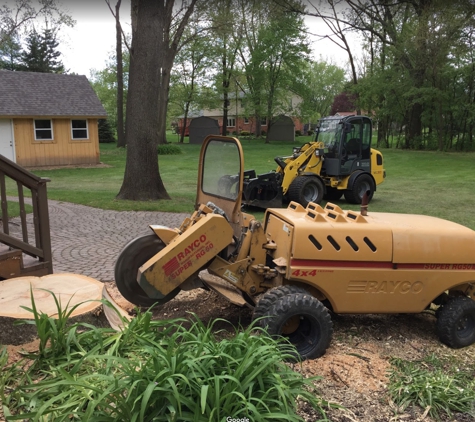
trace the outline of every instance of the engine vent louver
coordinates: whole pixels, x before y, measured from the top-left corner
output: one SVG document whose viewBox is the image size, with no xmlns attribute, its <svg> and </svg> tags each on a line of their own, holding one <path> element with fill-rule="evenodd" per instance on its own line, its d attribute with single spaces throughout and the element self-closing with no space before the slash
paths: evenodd
<svg viewBox="0 0 475 422">
<path fill-rule="evenodd" d="M 364 241 L 369 248 L 374 252 L 376 252 L 377 249 L 375 245 L 366 237 L 364 237 Z"/>
<path fill-rule="evenodd" d="M 350 246 L 351 246 L 354 251 L 358 251 L 359 249 L 358 245 L 357 245 L 349 235 L 348 237 L 347 235 L 346 240 Z"/>
<path fill-rule="evenodd" d="M 328 238 L 327 239 L 332 246 L 338 251 L 341 249 L 340 245 L 338 244 L 334 238 L 330 235 L 326 237 Z"/>
<path fill-rule="evenodd" d="M 309 235 L 309 237 L 308 237 L 311 242 L 318 250 L 322 250 L 322 246 L 318 241 L 313 235 Z"/>
</svg>

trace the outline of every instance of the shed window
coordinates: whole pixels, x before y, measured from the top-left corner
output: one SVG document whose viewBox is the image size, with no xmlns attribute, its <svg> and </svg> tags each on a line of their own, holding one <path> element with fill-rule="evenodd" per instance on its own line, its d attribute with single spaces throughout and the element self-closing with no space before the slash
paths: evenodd
<svg viewBox="0 0 475 422">
<path fill-rule="evenodd" d="M 41 119 L 43 120 L 34 120 L 35 141 L 36 140 L 53 140 L 53 131 L 52 120 L 45 120 Z"/>
<path fill-rule="evenodd" d="M 87 120 L 83 119 L 85 120 L 71 120 L 72 139 L 74 140 L 89 139 L 88 132 L 88 125 Z"/>
</svg>

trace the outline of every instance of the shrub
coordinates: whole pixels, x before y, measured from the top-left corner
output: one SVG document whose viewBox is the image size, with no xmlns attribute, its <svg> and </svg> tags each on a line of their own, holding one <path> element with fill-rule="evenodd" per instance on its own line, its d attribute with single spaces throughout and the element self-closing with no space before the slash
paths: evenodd
<svg viewBox="0 0 475 422">
<path fill-rule="evenodd" d="M 312 130 L 308 130 L 307 133 L 308 136 L 310 136 L 314 134 L 314 131 Z"/>
<path fill-rule="evenodd" d="M 157 152 L 158 150 L 158 155 L 177 155 L 182 154 L 183 151 L 181 149 L 178 145 L 170 143 L 166 144 L 162 144 L 158 145 Z"/>
<path fill-rule="evenodd" d="M 249 136 L 250 134 L 250 132 L 248 131 L 242 130 L 244 131 L 241 131 L 240 135 L 243 136 Z"/>
<path fill-rule="evenodd" d="M 433 418 L 438 419 L 444 414 L 452 417 L 452 412 L 466 413 L 474 416 L 475 390 L 475 382 L 469 370 L 462 370 L 452 362 L 441 362 L 433 355 L 429 355 L 424 362 L 419 361 L 411 362 L 396 358 L 391 359 L 392 368 L 390 375 L 389 393 L 392 400 L 402 411 L 415 405 L 428 410 L 428 414 Z"/>
<path fill-rule="evenodd" d="M 302 136 L 302 132 L 300 130 L 296 130 L 295 132 L 295 136 Z"/>
<path fill-rule="evenodd" d="M 267 132 L 264 130 L 261 131 L 261 136 L 265 136 Z"/>
<path fill-rule="evenodd" d="M 98 122 L 98 126 L 99 142 L 102 143 L 109 143 L 114 142 L 116 141 L 113 129 L 109 121 L 105 119 L 99 119 Z"/>
<path fill-rule="evenodd" d="M 238 330 L 222 339 L 215 336 L 214 321 L 205 326 L 195 315 L 191 321 L 183 319 L 160 321 L 152 320 L 152 313 L 148 311 L 138 313 L 120 332 L 77 324 L 70 325 L 65 337 L 67 349 L 44 350 L 42 354 L 30 354 L 33 364 L 24 366 L 26 374 L 15 379 L 16 370 L 2 370 L 0 393 L 5 416 L 17 415 L 14 420 L 44 420 L 59 421 L 80 420 L 125 421 L 222 421 L 227 417 L 256 422 L 273 420 L 302 421 L 296 412 L 298 402 L 306 402 L 325 418 L 325 409 L 330 404 L 319 398 L 313 383 L 318 377 L 306 378 L 283 362 L 293 351 L 292 345 L 275 340 L 264 333 L 256 335 L 254 326 Z M 7 356 L 1 352 L 0 363 L 6 362 Z M 35 320 L 43 319 L 41 315 L 35 315 Z"/>
</svg>

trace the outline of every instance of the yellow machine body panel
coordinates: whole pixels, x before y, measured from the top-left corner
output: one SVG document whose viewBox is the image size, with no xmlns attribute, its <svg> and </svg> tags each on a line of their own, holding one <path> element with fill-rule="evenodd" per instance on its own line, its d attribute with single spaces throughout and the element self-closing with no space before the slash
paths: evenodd
<svg viewBox="0 0 475 422">
<path fill-rule="evenodd" d="M 397 263 L 452 264 L 465 264 L 474 260 L 475 242 L 474 231 L 457 223 L 430 216 L 406 214 L 402 216 L 397 214 L 385 213 L 371 213 L 366 219 L 378 225 L 391 227 L 393 232 L 393 262 Z"/>
<path fill-rule="evenodd" d="M 233 229 L 223 216 L 216 214 L 205 214 L 195 223 L 182 234 L 173 238 L 168 245 L 141 266 L 138 272 L 137 280 L 144 291 L 152 297 L 158 297 L 165 296 L 197 272 L 233 241 Z"/>
<path fill-rule="evenodd" d="M 373 177 L 376 185 L 382 184 L 385 179 L 385 171 L 383 163 L 383 157 L 380 151 L 375 149 L 371 148 L 371 174 Z"/>
<path fill-rule="evenodd" d="M 429 216 L 375 213 L 365 216 L 353 211 L 343 211 L 337 206 L 329 203 L 325 209 L 313 203 L 305 209 L 297 203 L 291 203 L 287 209 L 268 209 L 266 216 L 265 232 L 268 238 L 277 244 L 274 259 L 287 263 L 286 282 L 292 283 L 299 282 L 312 287 L 319 296 L 328 299 L 336 313 L 367 313 L 420 312 L 445 290 L 460 290 L 467 294 L 475 294 L 475 231 L 452 222 Z"/>
</svg>

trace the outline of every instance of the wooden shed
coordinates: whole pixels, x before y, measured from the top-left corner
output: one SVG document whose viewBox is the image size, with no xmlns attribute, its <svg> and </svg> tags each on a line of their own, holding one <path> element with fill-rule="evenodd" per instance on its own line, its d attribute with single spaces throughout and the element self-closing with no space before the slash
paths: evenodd
<svg viewBox="0 0 475 422">
<path fill-rule="evenodd" d="M 0 154 L 22 166 L 33 167 L 64 165 L 93 164 L 99 163 L 99 149 L 98 120 L 107 117 L 106 112 L 86 77 L 81 75 L 74 75 L 0 70 Z"/>
</svg>

